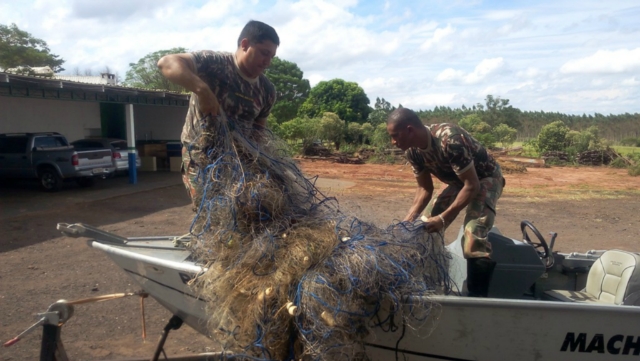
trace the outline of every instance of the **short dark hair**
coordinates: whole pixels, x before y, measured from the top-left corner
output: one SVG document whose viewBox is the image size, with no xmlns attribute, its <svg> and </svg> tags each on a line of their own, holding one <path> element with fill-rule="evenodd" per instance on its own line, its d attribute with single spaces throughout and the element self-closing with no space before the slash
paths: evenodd
<svg viewBox="0 0 640 361">
<path fill-rule="evenodd" d="M 251 20 L 244 26 L 241 32 L 237 42 L 237 46 L 240 47 L 242 39 L 247 38 L 251 44 L 261 43 L 267 40 L 273 42 L 276 46 L 280 45 L 279 37 L 277 33 L 274 28 L 269 25 L 259 21 Z"/>
<path fill-rule="evenodd" d="M 418 116 L 415 112 L 407 108 L 398 108 L 390 113 L 387 119 L 387 124 L 395 127 L 400 126 L 407 127 L 405 126 L 411 125 L 415 127 L 419 127 L 424 125 Z"/>
</svg>

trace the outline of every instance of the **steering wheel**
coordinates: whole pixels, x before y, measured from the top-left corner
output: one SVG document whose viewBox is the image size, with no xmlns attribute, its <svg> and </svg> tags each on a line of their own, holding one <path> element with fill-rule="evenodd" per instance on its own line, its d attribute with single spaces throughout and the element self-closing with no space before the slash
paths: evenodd
<svg viewBox="0 0 640 361">
<path fill-rule="evenodd" d="M 523 236 L 524 241 L 535 248 L 539 256 L 545 263 L 547 269 L 553 267 L 554 261 L 553 257 L 551 253 L 548 245 L 545 239 L 533 224 L 529 221 L 523 220 L 520 226 Z M 533 242 L 528 235 L 527 228 L 529 228 L 537 238 L 537 242 Z"/>
</svg>

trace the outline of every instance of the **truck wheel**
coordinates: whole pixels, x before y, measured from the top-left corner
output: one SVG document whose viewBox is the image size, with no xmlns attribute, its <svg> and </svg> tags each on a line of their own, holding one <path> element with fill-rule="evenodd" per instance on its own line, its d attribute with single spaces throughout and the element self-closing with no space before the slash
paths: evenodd
<svg viewBox="0 0 640 361">
<path fill-rule="evenodd" d="M 41 185 L 45 191 L 50 192 L 56 192 L 62 189 L 63 184 L 63 180 L 58 174 L 56 170 L 52 168 L 45 168 L 40 170 L 39 174 L 39 178 Z"/>
<path fill-rule="evenodd" d="M 85 178 L 77 178 L 76 180 L 77 184 L 81 187 L 89 187 L 95 184 L 95 179 L 93 178 L 83 177 Z"/>
</svg>

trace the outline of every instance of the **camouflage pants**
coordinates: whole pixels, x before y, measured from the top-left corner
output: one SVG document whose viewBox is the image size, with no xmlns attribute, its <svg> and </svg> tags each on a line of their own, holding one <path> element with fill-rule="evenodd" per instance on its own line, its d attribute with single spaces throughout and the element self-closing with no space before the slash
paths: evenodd
<svg viewBox="0 0 640 361">
<path fill-rule="evenodd" d="M 502 193 L 505 182 L 499 168 L 493 177 L 480 179 L 480 190 L 467 206 L 464 222 L 464 229 L 462 241 L 463 253 L 465 258 L 491 257 L 491 245 L 488 241 L 488 233 L 493 226 L 496 214 L 496 204 Z M 424 212 L 427 217 L 435 216 L 443 212 L 450 206 L 457 196 L 461 189 L 460 187 L 449 185 L 430 201 Z"/>
<path fill-rule="evenodd" d="M 182 179 L 192 203 L 192 210 L 195 211 L 198 209 L 200 202 L 199 198 L 201 193 L 200 185 L 197 178 L 198 176 L 198 170 L 196 164 L 191 158 L 196 156 L 194 149 L 190 152 L 187 148 L 183 146 L 182 151 L 182 164 L 181 169 Z"/>
</svg>

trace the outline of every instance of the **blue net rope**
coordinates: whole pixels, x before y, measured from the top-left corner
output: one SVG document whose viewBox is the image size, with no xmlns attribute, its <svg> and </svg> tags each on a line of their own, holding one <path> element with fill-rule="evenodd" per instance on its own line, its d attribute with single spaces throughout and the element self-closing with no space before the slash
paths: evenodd
<svg viewBox="0 0 640 361">
<path fill-rule="evenodd" d="M 427 325 L 435 306 L 428 296 L 450 289 L 447 252 L 441 235 L 427 233 L 422 222 L 395 222 L 384 229 L 341 211 L 337 199 L 325 195 L 315 185 L 316 178 L 307 178 L 288 154 L 286 144 L 267 130 L 255 127 L 221 116 L 201 123 L 200 136 L 187 146 L 196 171 L 193 181 L 197 190 L 198 206 L 190 229 L 197 240 L 192 246 L 193 255 L 209 270 L 196 281 L 196 287 L 211 300 L 208 309 L 211 336 L 223 348 L 251 359 L 278 360 L 308 359 L 317 360 L 351 360 L 362 356 L 364 339 L 377 328 L 388 331 L 403 323 L 417 330 Z"/>
</svg>

